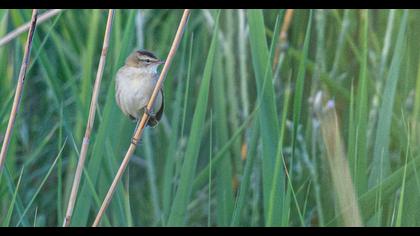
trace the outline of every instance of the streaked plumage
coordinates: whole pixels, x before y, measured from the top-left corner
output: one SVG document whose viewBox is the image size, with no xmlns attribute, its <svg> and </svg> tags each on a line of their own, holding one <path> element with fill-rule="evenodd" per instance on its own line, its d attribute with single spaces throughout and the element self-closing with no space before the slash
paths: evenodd
<svg viewBox="0 0 420 236">
<path fill-rule="evenodd" d="M 158 59 L 150 52 L 142 50 L 134 52 L 128 57 L 124 66 L 117 71 L 116 78 L 116 82 L 115 86 L 116 90 L 116 100 L 117 104 L 124 114 L 128 116 L 133 120 L 138 120 L 143 116 L 144 110 L 152 94 L 159 76 L 157 72 L 157 67 L 164 62 Z M 157 125 L 162 116 L 164 105 L 164 101 L 163 90 L 161 89 L 156 97 L 152 111 L 156 114 L 151 116 L 148 122 L 148 125 L 153 127 Z"/>
</svg>

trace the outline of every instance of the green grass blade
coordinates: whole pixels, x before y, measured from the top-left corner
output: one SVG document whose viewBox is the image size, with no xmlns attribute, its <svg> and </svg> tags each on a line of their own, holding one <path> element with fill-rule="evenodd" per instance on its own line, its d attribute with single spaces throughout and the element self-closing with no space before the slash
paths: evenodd
<svg viewBox="0 0 420 236">
<path fill-rule="evenodd" d="M 278 145 L 276 155 L 276 160 L 274 170 L 274 174 L 272 184 L 272 189 L 269 200 L 268 215 L 266 222 L 266 226 L 271 226 L 275 224 L 273 221 L 274 211 L 273 213 L 274 205 L 276 202 L 276 197 L 275 193 L 278 191 L 282 191 L 282 189 L 279 189 L 281 186 L 279 175 L 282 173 L 285 166 L 283 166 L 284 159 L 283 154 L 283 145 L 284 137 L 286 129 L 286 124 L 289 104 L 290 94 L 291 92 L 289 87 L 287 87 L 285 92 L 284 99 L 282 115 L 281 126 L 281 131 L 279 132 Z M 282 225 L 287 225 L 288 222 L 284 220 L 288 218 L 287 215 L 289 211 L 288 210 L 284 212 Z M 285 209 L 289 209 L 288 205 L 289 203 L 289 197 L 288 196 L 284 199 L 283 204 Z M 292 188 L 287 189 L 287 193 L 294 193 Z M 291 182 L 288 177 L 288 182 Z"/>
<path fill-rule="evenodd" d="M 372 170 L 369 179 L 369 185 L 371 186 L 375 185 L 381 181 L 381 176 L 380 174 L 382 168 L 384 177 L 390 174 L 390 164 L 388 156 L 388 146 L 390 141 L 391 121 L 393 115 L 394 99 L 398 81 L 400 77 L 399 74 L 405 47 L 404 45 L 407 26 L 408 12 L 409 11 L 405 10 L 401 22 L 391 64 L 390 71 L 387 78 L 385 88 L 383 92 L 382 101 L 379 112 L 379 118 L 376 130 L 374 149 L 372 164 Z M 383 164 L 381 161 L 383 158 Z"/>
<path fill-rule="evenodd" d="M 241 215 L 246 203 L 246 199 L 250 183 L 250 180 L 254 163 L 256 157 L 258 140 L 259 140 L 259 129 L 258 120 L 255 120 L 252 125 L 250 139 L 249 144 L 249 148 L 247 152 L 245 167 L 244 172 L 241 183 L 239 189 L 239 193 L 236 200 L 230 227 L 231 226 L 235 227 L 240 226 Z"/>
<path fill-rule="evenodd" d="M 405 165 L 399 168 L 391 174 L 383 179 L 382 182 L 371 188 L 365 193 L 360 196 L 359 201 L 360 209 L 363 209 L 362 213 L 364 219 L 368 219 L 378 212 L 376 208 L 376 203 L 378 199 L 378 195 L 382 195 L 382 202 L 392 197 L 394 192 L 398 190 L 401 186 L 401 182 L 405 174 L 406 182 L 407 182 L 412 178 L 415 173 L 420 169 L 420 158 L 416 157 L 410 161 Z M 334 225 L 337 221 L 340 215 L 338 215 L 329 222 L 327 222 L 326 226 Z"/>
<path fill-rule="evenodd" d="M 212 196 L 212 174 L 211 176 L 212 168 L 212 160 L 211 156 L 213 151 L 212 152 L 213 144 L 213 140 L 212 142 L 213 136 L 213 122 L 211 122 L 210 125 L 210 134 L 209 161 L 209 165 L 210 169 L 209 172 L 210 172 L 208 180 L 208 213 L 207 226 L 210 227 L 211 225 L 211 218 L 212 214 L 211 210 Z M 211 113 L 210 120 L 213 121 L 213 113 L 211 108 Z"/>
<path fill-rule="evenodd" d="M 407 164 L 409 152 L 410 152 L 410 143 L 408 140 L 407 144 L 404 169 L 402 180 L 401 188 L 401 192 L 399 202 L 398 209 L 395 226 L 400 227 L 401 227 L 402 223 L 403 213 L 404 209 L 404 205 L 405 193 L 407 192 L 406 185 L 406 184 Z"/>
<path fill-rule="evenodd" d="M 216 172 L 215 186 L 216 190 L 216 200 L 219 204 L 216 205 L 217 226 L 228 226 L 233 209 L 232 174 L 233 171 L 230 157 L 236 158 L 239 156 L 233 155 L 233 151 L 232 149 L 223 155 L 222 160 L 215 166 Z M 222 67 L 223 69 L 221 49 L 219 50 L 215 57 L 216 57 L 215 61 L 214 78 L 212 82 L 213 87 L 212 92 L 213 105 L 215 114 L 214 120 L 210 121 L 215 123 L 215 133 L 218 138 L 214 141 L 217 147 L 222 146 L 228 141 L 228 123 L 227 116 L 228 118 L 227 109 L 228 105 L 225 98 L 227 94 L 224 82 L 228 77 L 223 76 Z M 238 140 L 232 144 L 234 148 Z M 236 129 L 232 126 L 235 131 Z"/>
<path fill-rule="evenodd" d="M 193 43 L 193 36 L 190 41 L 185 41 L 189 43 L 188 62 L 187 75 L 187 79 L 186 86 L 183 79 L 177 87 L 175 102 L 173 108 L 174 112 L 173 113 L 174 120 L 173 121 L 174 127 L 172 128 L 171 135 L 170 143 L 167 151 L 164 170 L 164 178 L 162 186 L 162 195 L 163 220 L 168 218 L 174 190 L 173 185 L 174 174 L 175 164 L 175 158 L 178 156 L 173 154 L 176 153 L 177 145 L 179 144 L 185 123 L 186 110 L 187 106 L 189 83 L 191 72 L 192 59 Z M 188 24 L 187 26 L 184 38 L 188 38 Z M 185 90 L 184 99 L 182 96 L 184 86 L 185 86 Z M 178 109 L 182 106 L 180 105 L 183 104 L 183 109 Z M 183 54 L 186 54 L 185 50 Z M 183 103 L 181 103 L 183 98 Z M 187 57 L 187 55 L 183 58 Z M 164 224 L 167 222 L 163 222 Z"/>
<path fill-rule="evenodd" d="M 19 226 L 22 222 L 23 219 L 26 215 L 28 211 L 34 202 L 36 198 L 39 194 L 42 188 L 45 184 L 47 180 L 55 166 L 59 158 L 60 158 L 65 146 L 66 146 L 67 138 L 64 142 L 62 147 L 56 157 L 54 161 L 51 165 L 43 179 L 38 187 L 36 191 L 33 195 L 31 199 L 27 205 L 16 225 L 17 226 Z"/>
<path fill-rule="evenodd" d="M 269 61 L 269 52 L 264 29 L 265 29 L 263 14 L 262 10 L 248 10 L 248 20 L 250 35 L 250 40 L 253 66 L 257 85 L 257 90 L 262 92 L 258 95 L 261 99 L 261 106 L 259 116 L 261 131 L 263 150 L 263 193 L 264 211 L 266 221 L 268 216 L 268 207 L 269 197 L 271 190 L 274 168 L 275 155 L 277 148 L 277 140 L 279 132 L 277 111 L 275 103 L 274 89 L 272 83 L 272 77 L 271 65 Z M 275 215 L 273 217 L 273 222 L 277 225 L 281 222 L 281 218 L 283 210 L 281 204 L 283 196 L 282 192 L 279 192 L 276 199 L 275 209 L 272 209 Z M 284 177 L 282 173 L 280 176 L 282 185 L 281 190 L 284 185 Z"/>
<path fill-rule="evenodd" d="M 194 113 L 191 129 L 186 151 L 178 188 L 176 192 L 167 224 L 169 226 L 181 226 L 185 224 L 187 206 L 191 195 L 192 185 L 194 177 L 200 144 L 202 136 L 202 127 L 204 123 L 207 106 L 210 84 L 211 77 L 216 49 L 217 43 L 218 20 L 219 18 L 220 10 L 216 19 L 216 23 L 214 28 L 212 40 L 209 51 L 198 96 L 196 109 Z"/>
<path fill-rule="evenodd" d="M 160 218 L 161 212 L 161 208 L 159 204 L 159 199 L 160 199 L 157 187 L 157 185 L 156 178 L 157 180 L 155 165 L 153 160 L 154 156 L 152 150 L 151 138 L 149 132 L 147 132 L 151 130 L 145 130 L 144 138 L 145 150 L 145 157 L 147 165 L 147 171 L 149 190 L 152 203 L 153 211 L 153 217 L 157 222 Z"/>
<path fill-rule="evenodd" d="M 368 29 L 369 21 L 368 10 L 364 10 L 362 17 L 363 25 L 361 30 L 362 54 L 362 62 L 360 66 L 357 97 L 355 104 L 355 110 L 356 110 L 354 122 L 350 129 L 350 140 L 348 157 L 349 159 L 349 164 L 358 196 L 367 191 L 367 186 L 368 182 L 366 174 L 367 170 L 367 129 L 368 117 L 369 113 L 368 106 L 367 74 L 368 62 Z M 351 112 L 349 115 L 353 115 Z"/>
<path fill-rule="evenodd" d="M 108 79 L 113 82 L 110 82 L 103 107 L 103 114 L 104 120 L 98 124 L 98 133 L 93 138 L 93 144 L 92 153 L 87 161 L 87 170 L 93 184 L 96 185 L 102 165 L 105 152 L 106 140 L 113 137 L 116 141 L 112 143 L 116 145 L 115 150 L 121 150 L 117 148 L 122 145 L 126 146 L 129 141 L 129 137 L 121 137 L 122 124 L 125 120 L 115 104 L 114 91 L 114 76 L 117 69 L 122 64 L 124 59 L 130 52 L 131 48 L 125 46 L 113 52 L 118 52 L 118 55 L 113 55 L 116 59 L 111 71 L 108 75 Z M 87 225 L 90 210 L 92 205 L 92 201 L 88 184 L 87 185 L 82 178 L 80 192 L 76 202 L 71 226 L 83 226 Z M 134 26 L 134 22 L 135 10 L 130 10 L 126 25 L 124 29 L 123 36 L 117 35 L 113 31 L 111 38 L 111 42 L 122 38 L 122 45 L 129 45 L 135 35 Z M 115 130 L 121 132 L 109 137 L 108 135 L 108 130 Z M 110 186 L 105 184 L 102 189 L 106 189 Z M 117 13 L 114 18 L 120 17 Z"/>
<path fill-rule="evenodd" d="M 312 11 L 310 11 L 307 27 L 306 29 L 305 38 L 302 50 L 303 54 L 300 62 L 297 76 L 295 92 L 293 107 L 293 119 L 292 142 L 292 159 L 294 158 L 295 148 L 296 143 L 297 131 L 301 118 L 301 114 L 303 102 L 303 96 L 305 79 L 306 69 L 306 63 L 308 55 L 312 22 Z"/>
<path fill-rule="evenodd" d="M 7 227 L 10 226 L 10 222 L 14 208 L 18 191 L 19 191 L 19 187 L 21 182 L 21 180 L 23 173 L 24 168 L 22 168 L 15 190 L 14 194 L 13 195 L 12 200 L 10 204 L 9 209 L 8 209 L 6 217 L 3 221 L 3 227 Z"/>
<path fill-rule="evenodd" d="M 222 160 L 225 155 L 225 153 L 229 151 L 236 140 L 240 138 L 242 134 L 249 125 L 249 124 L 253 119 L 259 110 L 258 106 L 250 115 L 247 119 L 236 131 L 232 136 L 224 145 L 224 146 L 220 148 L 212 158 L 212 166 L 216 165 Z M 210 173 L 210 168 L 208 164 L 207 166 L 202 169 L 197 175 L 194 181 L 193 188 L 193 192 L 198 191 L 206 182 Z M 214 171 L 211 173 L 214 174 Z"/>
</svg>

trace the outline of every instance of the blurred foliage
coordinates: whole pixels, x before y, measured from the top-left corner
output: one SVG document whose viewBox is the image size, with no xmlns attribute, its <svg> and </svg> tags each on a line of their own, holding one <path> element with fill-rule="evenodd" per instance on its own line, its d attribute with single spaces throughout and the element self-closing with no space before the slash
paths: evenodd
<svg viewBox="0 0 420 236">
<path fill-rule="evenodd" d="M 165 108 L 163 119 L 155 129 L 147 129 L 101 223 L 105 226 L 272 226 L 339 226 L 344 224 L 329 170 L 325 145 L 321 137 L 320 121 L 314 114 L 314 95 L 320 90 L 333 100 L 337 111 L 338 125 L 359 203 L 363 226 L 420 226 L 420 201 L 419 154 L 420 90 L 419 29 L 420 12 L 413 10 L 294 10 L 285 44 L 281 44 L 280 35 L 286 10 L 192 10 L 184 36 L 164 84 Z M 0 178 L 0 222 L 5 226 L 60 226 L 63 220 L 87 118 L 92 90 L 100 56 L 107 15 L 107 10 L 66 10 L 36 27 L 30 63 L 20 107 L 5 166 Z M 91 142 L 71 226 L 90 226 L 128 147 L 135 125 L 119 111 L 114 98 L 114 75 L 129 53 L 140 48 L 151 50 L 161 58 L 166 58 L 182 14 L 181 10 L 134 10 L 116 10 Z M 0 48 L 0 141 L 6 129 L 26 40 L 26 32 Z M 13 10 L 1 9 L 0 14 L 0 38 L 31 19 L 31 10 Z"/>
</svg>

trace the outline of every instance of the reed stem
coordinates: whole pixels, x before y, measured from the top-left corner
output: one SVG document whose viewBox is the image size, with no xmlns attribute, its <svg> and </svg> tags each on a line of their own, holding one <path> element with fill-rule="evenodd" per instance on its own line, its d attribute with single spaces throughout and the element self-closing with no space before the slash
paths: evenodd
<svg viewBox="0 0 420 236">
<path fill-rule="evenodd" d="M 112 196 L 115 191 L 116 187 L 122 176 L 137 146 L 137 142 L 140 138 L 146 125 L 150 115 L 145 112 L 141 120 L 139 126 L 136 130 L 131 143 L 122 162 L 114 179 L 108 191 L 106 196 L 96 217 L 92 226 L 97 227 L 106 210 L 111 200 Z M 155 87 L 151 97 L 147 105 L 147 109 L 151 110 L 158 93 L 160 90 L 174 56 L 181 41 L 185 26 L 186 26 L 190 12 L 190 9 L 185 9 L 169 53 L 166 60 L 161 73 Z"/>
<path fill-rule="evenodd" d="M 282 26 L 280 33 L 279 44 L 276 48 L 275 53 L 273 64 L 273 68 L 274 70 L 277 64 L 278 64 L 281 52 L 284 48 L 287 41 L 287 37 L 289 28 L 292 20 L 294 9 L 287 9 L 286 12 Z"/>
<path fill-rule="evenodd" d="M 23 87 L 27 69 L 29 64 L 30 53 L 32 46 L 32 41 L 37 22 L 38 16 L 38 10 L 33 8 L 31 21 L 23 58 L 16 89 L 13 103 L 12 108 L 7 127 L 0 154 L 0 172 L 2 171 L 6 156 L 11 137 L 13 130 L 15 121 L 21 100 Z"/>
<path fill-rule="evenodd" d="M 26 31 L 31 27 L 32 23 L 32 21 L 30 22 L 25 23 L 27 24 L 22 25 L 16 29 L 12 31 L 0 39 L 0 47 L 8 43 Z M 60 9 L 53 9 L 43 14 L 38 17 L 37 22 L 38 25 L 49 19 L 64 10 Z"/>
<path fill-rule="evenodd" d="M 349 227 L 359 227 L 363 226 L 356 191 L 353 182 L 343 143 L 340 132 L 340 127 L 336 111 L 335 105 L 333 100 L 328 100 L 327 105 L 323 105 L 324 96 L 321 92 L 317 92 L 314 104 L 314 108 L 320 123 L 321 133 L 325 146 L 327 155 L 326 155 L 333 187 L 337 201 L 339 210 L 343 220 L 344 226 Z"/>
<path fill-rule="evenodd" d="M 74 208 L 75 202 L 76 200 L 80 182 L 89 145 L 91 133 L 95 118 L 96 108 L 102 78 L 108 49 L 109 47 L 109 41 L 111 33 L 114 11 L 116 10 L 110 9 L 108 15 L 106 30 L 104 36 L 103 45 L 100 59 L 99 63 L 90 105 L 89 116 L 87 122 L 85 133 L 83 140 L 79 158 L 72 187 L 65 218 L 63 223 L 63 227 L 69 226 Z"/>
</svg>

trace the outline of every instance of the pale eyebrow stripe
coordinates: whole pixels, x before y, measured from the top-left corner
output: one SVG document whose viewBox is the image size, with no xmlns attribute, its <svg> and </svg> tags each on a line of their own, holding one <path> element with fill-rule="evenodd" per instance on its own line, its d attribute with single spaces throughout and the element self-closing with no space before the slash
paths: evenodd
<svg viewBox="0 0 420 236">
<path fill-rule="evenodd" d="M 141 56 L 137 58 L 140 60 L 145 60 L 149 59 L 151 61 L 159 61 L 157 59 L 149 57 L 148 57 Z"/>
</svg>

